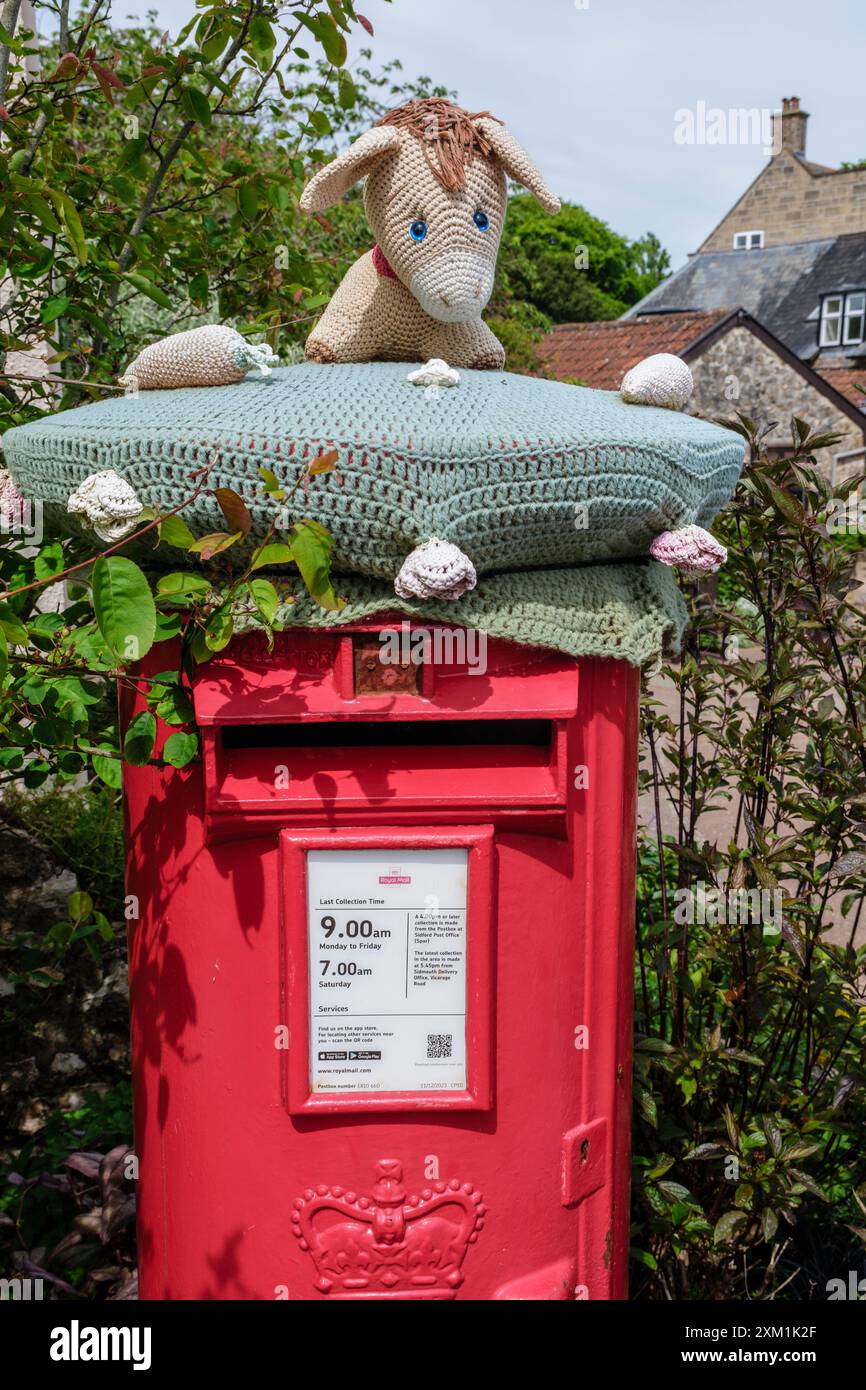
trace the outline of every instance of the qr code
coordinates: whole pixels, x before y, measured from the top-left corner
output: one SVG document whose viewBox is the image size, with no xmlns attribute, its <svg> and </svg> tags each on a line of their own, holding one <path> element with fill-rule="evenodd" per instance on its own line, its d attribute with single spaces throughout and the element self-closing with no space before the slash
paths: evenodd
<svg viewBox="0 0 866 1390">
<path fill-rule="evenodd" d="M 452 1051 L 453 1034 L 427 1034 L 427 1059 L 451 1058 Z"/>
</svg>

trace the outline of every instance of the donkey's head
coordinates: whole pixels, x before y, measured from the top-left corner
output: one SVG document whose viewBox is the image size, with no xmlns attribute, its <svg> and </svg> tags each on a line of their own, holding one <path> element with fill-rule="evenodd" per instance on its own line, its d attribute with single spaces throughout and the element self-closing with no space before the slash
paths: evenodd
<svg viewBox="0 0 866 1390">
<path fill-rule="evenodd" d="M 508 176 L 531 191 L 547 212 L 556 213 L 560 206 L 530 159 L 504 125 L 486 112 L 471 114 L 442 98 L 411 101 L 391 112 L 313 178 L 304 191 L 300 206 L 306 212 L 324 211 L 362 178 L 366 178 L 364 197 L 368 220 L 388 265 L 431 317 L 443 322 L 461 322 L 479 317 L 491 295 L 506 209 Z"/>
</svg>

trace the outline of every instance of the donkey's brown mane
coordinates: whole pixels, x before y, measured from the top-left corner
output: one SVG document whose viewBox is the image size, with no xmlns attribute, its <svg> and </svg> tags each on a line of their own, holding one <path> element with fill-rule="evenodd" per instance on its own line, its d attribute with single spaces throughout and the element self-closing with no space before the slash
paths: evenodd
<svg viewBox="0 0 866 1390">
<path fill-rule="evenodd" d="M 419 139 L 432 172 L 440 184 L 448 190 L 455 191 L 464 186 L 468 167 L 476 155 L 489 159 L 494 157 L 493 147 L 474 123 L 482 117 L 495 118 L 487 111 L 471 113 L 445 98 L 432 97 L 412 100 L 388 112 L 377 124 L 394 126 L 408 130 Z"/>
</svg>

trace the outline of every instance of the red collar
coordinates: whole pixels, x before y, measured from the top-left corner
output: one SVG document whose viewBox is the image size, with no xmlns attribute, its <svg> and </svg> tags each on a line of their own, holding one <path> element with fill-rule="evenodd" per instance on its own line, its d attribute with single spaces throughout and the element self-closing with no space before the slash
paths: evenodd
<svg viewBox="0 0 866 1390">
<path fill-rule="evenodd" d="M 372 254 L 373 264 L 379 276 L 386 278 L 399 279 L 378 244 L 373 247 Z"/>
</svg>

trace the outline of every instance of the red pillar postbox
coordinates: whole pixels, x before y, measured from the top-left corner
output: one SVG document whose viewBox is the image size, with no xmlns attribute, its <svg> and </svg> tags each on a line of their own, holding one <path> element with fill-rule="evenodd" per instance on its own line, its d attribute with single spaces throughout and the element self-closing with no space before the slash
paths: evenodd
<svg viewBox="0 0 866 1390">
<path fill-rule="evenodd" d="M 142 1298 L 149 1299 L 602 1299 L 623 1297 L 626 1290 L 638 672 L 620 660 L 582 660 L 490 639 L 484 661 L 464 659 L 452 630 L 396 622 L 280 634 L 271 653 L 260 635 L 243 638 L 199 670 L 194 691 L 203 760 L 184 769 L 127 768 L 125 778 L 129 852 L 128 890 L 140 904 L 129 935 Z M 381 659 L 394 634 L 423 661 Z"/>
</svg>

